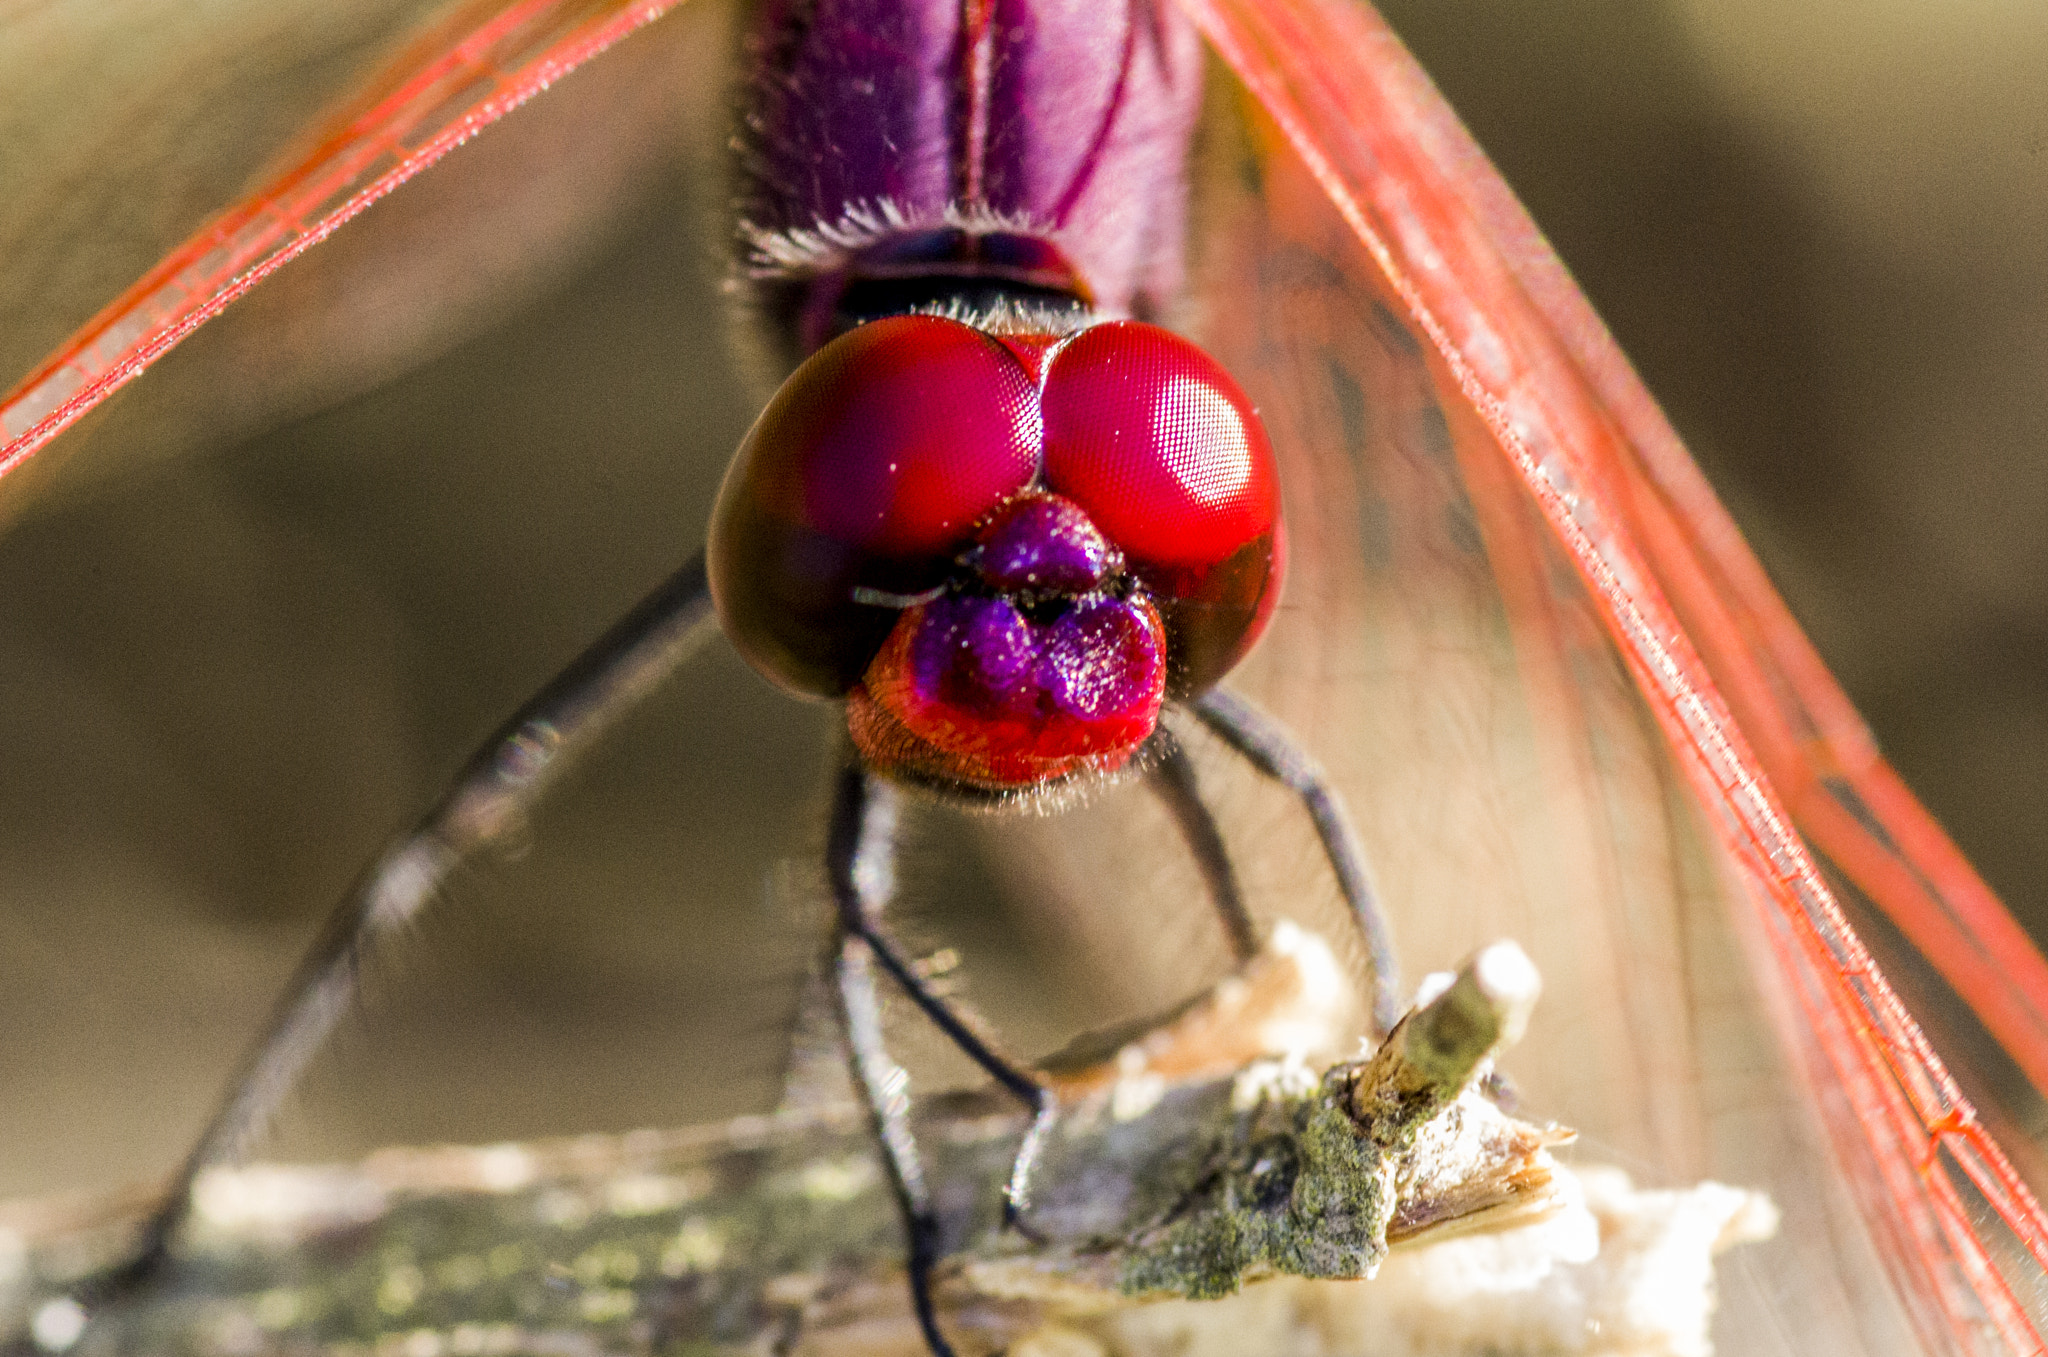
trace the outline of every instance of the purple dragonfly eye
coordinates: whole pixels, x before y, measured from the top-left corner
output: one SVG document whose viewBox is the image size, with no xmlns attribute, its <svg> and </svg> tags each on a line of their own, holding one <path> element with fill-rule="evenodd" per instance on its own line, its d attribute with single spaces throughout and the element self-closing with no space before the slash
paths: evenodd
<svg viewBox="0 0 2048 1357">
<path fill-rule="evenodd" d="M 709 542 L 712 590 L 727 630 L 748 660 L 780 685 L 811 696 L 848 698 L 850 729 L 871 767 L 943 785 L 1003 791 L 1121 767 L 1153 731 L 1167 695 L 1188 696 L 1214 684 L 1258 638 L 1277 594 L 1281 561 L 1277 484 L 1269 442 L 1241 392 L 1205 353 L 1166 330 L 1127 321 L 1091 326 L 1071 335 L 991 335 L 947 318 L 905 315 L 867 323 L 825 346 L 794 373 L 749 434 L 723 487 Z"/>
</svg>

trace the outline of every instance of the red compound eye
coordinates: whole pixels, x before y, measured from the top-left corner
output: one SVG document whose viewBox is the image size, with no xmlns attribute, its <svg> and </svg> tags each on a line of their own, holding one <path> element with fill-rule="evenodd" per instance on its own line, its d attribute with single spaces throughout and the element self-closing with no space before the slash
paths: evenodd
<svg viewBox="0 0 2048 1357">
<path fill-rule="evenodd" d="M 1270 445 L 1247 399 L 1226 372 L 1200 349 L 1168 331 L 1136 322 L 1115 322 L 1087 329 L 1059 351 L 1052 362 L 1044 393 L 1047 485 L 1083 506 L 1101 530 L 1134 562 L 1181 568 L 1213 566 L 1273 529 L 1277 513 L 1276 481 Z"/>
<path fill-rule="evenodd" d="M 1282 561 L 1277 480 L 1271 446 L 1247 398 L 1223 369 L 1193 344 L 1163 329 L 1135 322 L 1113 322 L 1090 328 L 1056 351 L 1044 387 L 1045 482 L 1050 489 L 1076 502 L 1119 550 L 1160 607 L 1173 649 L 1172 692 L 1184 697 L 1214 684 L 1251 648 L 1266 624 L 1278 595 Z"/>
<path fill-rule="evenodd" d="M 1038 396 L 1027 370 L 1002 344 L 962 324 L 933 317 L 893 317 L 862 326 L 819 350 L 784 384 L 746 438 L 725 480 L 711 526 L 709 549 L 712 591 L 729 637 L 755 666 L 790 689 L 819 696 L 840 696 L 857 680 L 900 612 L 855 602 L 856 589 L 911 595 L 939 584 L 979 520 L 1035 478 L 1042 438 Z"/>
</svg>

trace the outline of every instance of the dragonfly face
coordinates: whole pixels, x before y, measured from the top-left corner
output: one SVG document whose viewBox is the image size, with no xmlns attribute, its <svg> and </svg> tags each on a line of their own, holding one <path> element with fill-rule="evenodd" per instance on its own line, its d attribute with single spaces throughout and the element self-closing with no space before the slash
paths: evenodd
<svg viewBox="0 0 2048 1357">
<path fill-rule="evenodd" d="M 875 320 L 831 342 L 791 377 L 749 434 L 727 478 L 709 537 L 712 586 L 726 630 L 760 672 L 797 693 L 847 700 L 849 730 L 870 767 L 920 783 L 985 795 L 1039 791 L 1084 775 L 1115 773 L 1154 732 L 1163 699 L 1204 693 L 1253 645 L 1269 617 L 1280 586 L 1278 496 L 1271 447 L 1245 396 L 1210 358 L 1170 332 L 1129 321 L 1051 332 L 1014 327 L 995 335 L 934 315 Z"/>
</svg>

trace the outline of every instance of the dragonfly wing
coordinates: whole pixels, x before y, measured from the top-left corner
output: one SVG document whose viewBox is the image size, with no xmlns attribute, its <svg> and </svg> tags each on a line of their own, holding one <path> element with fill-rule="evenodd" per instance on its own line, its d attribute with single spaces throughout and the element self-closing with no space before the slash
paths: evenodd
<svg viewBox="0 0 2048 1357">
<path fill-rule="evenodd" d="M 1768 1007 L 1819 1107 L 1844 1190 L 1861 1208 L 1914 1331 L 1934 1350 L 2033 1350 L 2039 1341 L 2017 1294 L 2032 1294 L 2048 1255 L 2041 1211 L 1861 945 L 1757 754 L 1810 703 L 1842 734 L 1845 708 L 1800 668 L 1818 666 L 1726 541 L 1726 517 L 1698 512 L 1706 489 L 1540 238 L 1392 34 L 1369 13 L 1312 0 L 1190 0 L 1196 20 L 1260 107 L 1249 155 L 1218 182 L 1244 184 L 1251 225 L 1217 231 L 1209 245 L 1243 257 L 1204 260 L 1195 329 L 1247 383 L 1283 449 L 1296 562 L 1282 619 L 1252 678 L 1274 707 L 1315 733 L 1318 752 L 1353 787 L 1406 953 L 1434 965 L 1486 926 L 1523 936 L 1551 976 L 1551 1049 L 1529 1051 L 1531 1096 L 1612 1151 L 1668 1174 L 1729 1171 L 1757 1141 L 1733 1128 L 1762 1104 L 1735 1076 L 1761 1058 L 1730 1013 Z M 1814 1351 L 1895 1349 L 1827 1219 L 1830 1175 L 1809 1151 L 1771 1185 L 1787 1198 L 1790 1271 L 1772 1263 L 1776 1327 Z M 1859 834 L 1827 841 L 1838 860 L 1893 834 L 1891 860 L 1955 895 L 1956 876 L 1866 757 L 1837 783 L 1875 806 Z M 1715 679 L 1777 669 L 1805 683 L 1754 707 L 1724 698 Z M 1753 955 L 1758 993 L 1716 992 L 1711 949 Z M 1981 898 L 1952 934 L 2001 955 L 2013 945 Z M 1697 905 L 1719 892 L 1737 906 L 1731 920 L 1712 923 Z M 1785 766 L 1812 783 L 1810 744 Z M 2037 1024 L 2040 1010 L 2020 987 L 2010 1003 Z M 1798 1158 L 1799 1127 L 1784 1122 L 1785 1150 Z"/>
<path fill-rule="evenodd" d="M 412 194 L 349 236 L 325 277 L 305 282 L 211 357 L 227 363 L 182 400 L 165 399 L 119 424 L 124 461 L 225 428 L 244 432 L 279 413 L 358 389 L 530 294 L 535 285 L 632 201 L 631 187 L 677 151 L 679 121 L 710 122 L 722 85 L 710 73 L 725 45 L 700 24 L 661 42 L 633 45 L 604 81 L 579 81 L 463 158 L 463 174 L 436 176 L 437 190 Z M 35 495 L 24 469 L 50 479 L 38 450 L 249 290 L 394 189 L 607 47 L 672 7 L 674 0 L 472 0 L 409 39 L 374 79 L 280 153 L 241 201 L 210 218 L 0 399 L 0 506 L 11 512 Z M 65 440 L 66 460 L 96 437 Z M 72 233 L 91 247 L 91 229 Z"/>
<path fill-rule="evenodd" d="M 254 188 L 290 136 L 316 120 L 388 56 L 389 44 L 433 9 L 432 0 L 368 0 L 346 10 L 295 3 L 182 7 L 145 25 L 132 13 L 59 3 L 16 18 L 0 51 L 0 77 L 10 96 L 0 116 L 7 194 L 0 201 L 0 238 L 7 267 L 0 272 L 0 308 L 9 320 L 0 338 L 0 370 L 9 386 L 41 363 L 75 330 L 221 208 Z"/>
<path fill-rule="evenodd" d="M 1802 834 L 1898 929 L 1991 1035 L 2037 1094 L 2048 1090 L 2048 966 L 2038 948 L 1878 751 L 1875 742 L 1662 415 L 1643 391 L 1605 331 L 1588 324 L 1571 327 L 1581 338 L 1578 360 L 1623 429 L 1639 539 L 1672 604 Z M 1558 294 L 1557 310 L 1584 300 Z"/>
<path fill-rule="evenodd" d="M 1497 175 L 1475 175 L 1460 185 L 1473 211 L 1513 244 L 1502 255 L 1529 302 L 1544 316 L 1619 432 L 1620 461 L 1629 479 L 1627 506 L 1639 545 L 1714 680 L 1803 835 L 1898 927 L 1988 1030 L 2034 1090 L 2048 1090 L 2048 961 L 1880 754 L 1863 722 L 1783 602 L 1739 530 L 1604 326 Z"/>
</svg>

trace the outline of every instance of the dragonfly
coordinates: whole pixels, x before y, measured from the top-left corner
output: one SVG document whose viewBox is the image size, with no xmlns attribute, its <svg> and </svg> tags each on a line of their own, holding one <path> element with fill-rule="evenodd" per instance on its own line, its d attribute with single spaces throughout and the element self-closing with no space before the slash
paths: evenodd
<svg viewBox="0 0 2048 1357">
<path fill-rule="evenodd" d="M 1514 823 L 1509 756 L 1415 720 L 1418 682 L 1441 709 L 1481 723 L 1509 721 L 1493 695 L 1518 686 L 1530 711 L 1576 713 L 1555 746 L 1521 737 L 1522 783 L 1575 788 L 1590 811 L 1618 793 L 1586 766 L 1586 749 L 1646 722 L 1664 736 L 1624 747 L 1651 773 L 1634 787 L 1636 801 L 1667 806 L 1689 784 L 1709 809 L 1665 843 L 1721 864 L 1735 904 L 1754 906 L 1754 949 L 1766 999 L 1804 1005 L 1810 1078 L 1862 1114 L 1833 1113 L 1900 1284 L 1909 1321 L 1931 1344 L 1984 1342 L 1987 1332 L 2023 1351 L 2031 1320 L 1970 1247 L 1981 1231 L 2001 1267 L 2036 1248 L 2034 1206 L 1983 1126 L 1936 1073 L 1931 1055 L 1828 908 L 1828 877 L 1785 830 L 1795 816 L 1825 855 L 1941 967 L 2018 1064 L 2029 1049 L 2020 1027 L 2039 1007 L 2025 995 L 2028 950 L 1870 754 L 1718 510 L 1562 275 L 1480 162 L 1459 159 L 1457 129 L 1371 21 L 1346 11 L 1252 5 L 1193 12 L 1240 87 L 1242 163 L 1263 172 L 1255 193 L 1211 201 L 1224 225 L 1193 263 L 1190 330 L 1245 382 L 1273 423 L 1283 476 L 1336 478 L 1343 520 L 1289 511 L 1299 565 L 1292 588 L 1326 605 L 1318 628 L 1283 614 L 1243 680 L 1274 709 L 1292 717 L 1347 789 L 1394 904 L 1403 942 L 1424 958 L 1470 944 L 1486 923 L 1468 906 L 1438 920 L 1460 943 L 1432 937 L 1432 903 L 1471 894 L 1477 883 L 1524 880 L 1503 909 L 1514 917 L 1572 919 L 1555 948 L 1597 950 L 1587 931 L 1601 925 L 1582 902 L 1547 913 L 1536 870 L 1502 826 Z M 1646 1163 L 1704 1154 L 1682 1123 L 1709 1119 L 1684 1073 L 1632 1066 L 1632 1052 L 1578 1053 L 1528 1083 Z M 1412 614 L 1376 612 L 1320 565 L 1380 532 L 1397 545 L 1429 509 L 1439 526 L 1419 560 L 1396 555 L 1379 567 Z M 1366 414 L 1425 407 L 1431 391 L 1445 422 L 1433 475 L 1384 451 L 1331 467 L 1309 450 L 1367 447 Z M 1633 921 L 1628 867 L 1597 838 L 1558 849 L 1547 867 L 1555 894 L 1606 895 L 1609 930 Z M 1650 998 L 1566 966 L 1582 1029 Z M 2011 975 L 1972 975 L 1945 952 L 1941 928 L 1907 923 L 1917 892 L 1921 909 L 1954 914 L 1947 950 L 1975 948 Z M 25 479 L 40 468 L 45 437 L 89 399 L 50 407 L 15 448 Z M 1391 62 L 1355 84 L 1317 77 L 1305 52 Z M 597 27 L 533 42 L 544 53 L 583 54 L 622 34 Z M 490 97 L 531 94 L 560 75 L 549 54 Z M 1233 336 L 1220 315 L 1286 314 L 1289 323 Z M 1482 635 L 1496 618 L 1514 622 L 1515 647 L 1488 649 Z M 1956 1193 L 1973 1191 L 1989 1204 L 1982 1227 L 1966 1221 Z M 1399 387 L 1402 363 L 1421 363 L 1432 385 Z M 1380 351 L 1380 369 L 1342 367 L 1342 355 Z M 1683 1028 L 1685 1015 L 1650 1007 L 1646 1016 Z M 1324 734 L 1346 712 L 1366 730 Z M 1469 852 L 1441 852 L 1461 825 Z M 1821 1282 L 1839 1269 L 1807 1256 Z M 1418 670 L 1414 653 L 1452 658 Z"/>
</svg>

